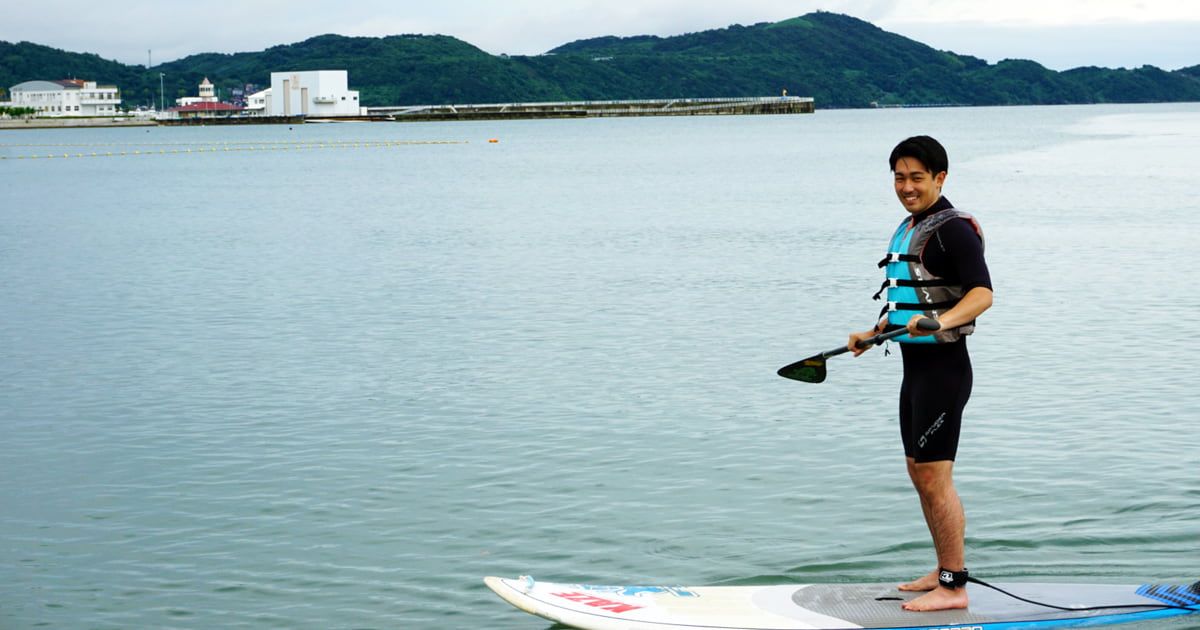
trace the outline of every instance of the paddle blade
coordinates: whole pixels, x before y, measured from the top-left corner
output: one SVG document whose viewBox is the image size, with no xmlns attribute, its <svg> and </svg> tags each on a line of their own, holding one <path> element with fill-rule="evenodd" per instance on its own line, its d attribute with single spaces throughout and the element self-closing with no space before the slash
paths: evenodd
<svg viewBox="0 0 1200 630">
<path fill-rule="evenodd" d="M 794 380 L 811 383 L 822 383 L 826 377 L 826 360 L 819 355 L 790 364 L 779 369 L 776 373 L 782 377 Z"/>
</svg>

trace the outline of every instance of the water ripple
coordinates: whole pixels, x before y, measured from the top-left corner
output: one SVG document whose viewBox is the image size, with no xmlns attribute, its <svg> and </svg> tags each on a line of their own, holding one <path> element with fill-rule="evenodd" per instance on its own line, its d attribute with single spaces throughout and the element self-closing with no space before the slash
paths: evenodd
<svg viewBox="0 0 1200 630">
<path fill-rule="evenodd" d="M 196 158 L 182 171 L 167 161 L 141 161 L 135 174 L 101 161 L 6 164 L 0 211 L 0 384 L 0 495 L 6 589 L 0 597 L 0 626 L 126 628 L 544 628 L 546 624 L 503 606 L 479 581 L 487 573 L 591 583 L 750 584 L 907 580 L 933 566 L 933 553 L 896 439 L 897 355 L 831 359 L 829 381 L 809 386 L 775 378 L 776 367 L 838 343 L 869 316 L 881 233 L 897 216 L 885 177 L 867 186 L 889 144 L 918 125 L 944 138 L 957 158 L 952 198 L 982 216 L 998 299 L 971 345 L 977 377 L 956 474 L 969 517 L 967 547 L 973 573 L 1012 580 L 1195 581 L 1200 443 L 1189 426 L 1200 411 L 1190 360 L 1200 349 L 1196 337 L 1126 322 L 1186 322 L 1196 310 L 1189 273 L 1200 212 L 1194 193 L 1196 105 L 824 113 L 814 117 L 522 122 L 413 126 L 407 133 L 476 143 L 390 152 Z M 373 124 L 161 130 L 177 140 L 371 137 Z M 45 192 L 68 180 L 90 203 L 47 204 Z M 476 141 L 483 126 L 510 139 L 498 148 Z M 1131 170 L 1114 180 L 1109 167 L 1114 154 Z M 1130 207 L 1154 208 L 1154 221 Z"/>
</svg>

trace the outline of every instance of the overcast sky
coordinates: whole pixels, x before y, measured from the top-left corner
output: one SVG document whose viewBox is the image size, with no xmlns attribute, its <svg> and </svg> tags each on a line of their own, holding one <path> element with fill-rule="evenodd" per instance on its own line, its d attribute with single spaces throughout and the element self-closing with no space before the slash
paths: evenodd
<svg viewBox="0 0 1200 630">
<path fill-rule="evenodd" d="M 0 40 L 34 42 L 77 52 L 90 52 L 131 64 L 147 64 L 147 51 L 152 49 L 154 65 L 195 53 L 256 51 L 326 33 L 369 36 L 409 33 L 454 35 L 491 53 L 537 54 L 569 41 L 594 36 L 651 34 L 665 36 L 727 26 L 781 20 L 819 9 L 848 14 L 940 49 L 978 56 L 992 63 L 1007 58 L 1030 59 L 1059 70 L 1085 65 L 1134 68 L 1148 63 L 1169 70 L 1200 64 L 1200 1 L 1186 0 L 857 0 L 440 0 L 436 2 L 408 0 L 243 0 L 236 2 L 181 0 L 123 0 L 111 3 L 63 0 L 39 0 L 28 2 L 7 2 L 0 23 Z"/>
</svg>

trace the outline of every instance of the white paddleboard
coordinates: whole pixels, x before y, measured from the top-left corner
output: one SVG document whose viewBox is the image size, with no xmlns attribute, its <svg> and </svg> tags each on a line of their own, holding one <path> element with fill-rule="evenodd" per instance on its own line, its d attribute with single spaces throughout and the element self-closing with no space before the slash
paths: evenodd
<svg viewBox="0 0 1200 630">
<path fill-rule="evenodd" d="M 996 583 L 999 588 L 1028 599 L 1071 608 L 1124 605 L 1136 607 L 1065 611 L 1025 603 L 996 591 L 974 584 L 968 585 L 970 609 L 919 613 L 901 610 L 901 603 L 920 594 L 899 592 L 893 584 L 837 584 L 701 587 L 657 586 L 608 586 L 538 582 L 529 577 L 513 579 L 486 577 L 485 584 L 507 602 L 528 613 L 583 630 L 838 630 L 850 629 L 1005 630 L 1099 626 L 1200 613 L 1200 585 L 1139 585 Z M 1166 609 L 1163 605 L 1191 607 Z"/>
</svg>

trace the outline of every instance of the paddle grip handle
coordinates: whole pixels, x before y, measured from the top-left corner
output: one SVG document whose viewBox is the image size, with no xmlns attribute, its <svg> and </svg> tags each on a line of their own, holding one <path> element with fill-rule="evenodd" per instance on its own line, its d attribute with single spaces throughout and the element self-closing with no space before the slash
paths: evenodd
<svg viewBox="0 0 1200 630">
<path fill-rule="evenodd" d="M 856 345 L 859 349 L 869 347 L 873 345 L 877 345 L 908 333 L 906 328 L 899 328 L 889 332 L 879 334 L 865 340 L 860 341 Z M 941 327 L 939 322 L 931 318 L 922 318 L 917 323 L 917 327 L 923 330 L 930 331 L 938 331 Z"/>
</svg>

